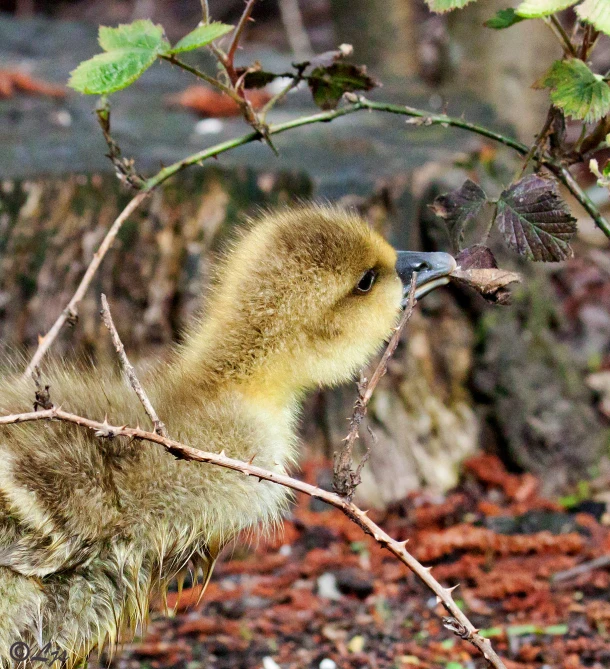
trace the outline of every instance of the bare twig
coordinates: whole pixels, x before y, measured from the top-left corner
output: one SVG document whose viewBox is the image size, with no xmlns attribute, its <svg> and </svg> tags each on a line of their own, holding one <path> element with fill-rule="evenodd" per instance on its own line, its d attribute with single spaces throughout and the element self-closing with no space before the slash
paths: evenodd
<svg viewBox="0 0 610 669">
<path fill-rule="evenodd" d="M 554 109 L 551 105 L 547 113 L 547 117 L 543 126 L 529 150 L 520 169 L 518 169 L 517 174 L 522 177 L 526 170 L 530 161 L 542 148 L 549 134 L 554 119 L 553 110 Z"/>
<path fill-rule="evenodd" d="M 292 80 L 283 88 L 279 92 L 272 96 L 270 100 L 263 106 L 259 114 L 260 121 L 263 125 L 266 124 L 266 118 L 269 112 L 277 104 L 292 90 L 297 87 L 302 80 L 302 75 L 300 71 L 297 75 L 293 76 Z"/>
<path fill-rule="evenodd" d="M 142 191 L 133 198 L 113 223 L 89 265 L 75 293 L 69 302 L 46 335 L 39 338 L 38 347 L 24 373 L 24 377 L 30 377 L 34 369 L 40 362 L 58 335 L 65 323 L 69 320 L 74 322 L 78 315 L 78 306 L 82 300 L 94 276 L 106 253 L 111 246 L 122 225 L 148 195 L 149 191 Z"/>
<path fill-rule="evenodd" d="M 209 9 L 208 0 L 199 0 L 201 1 L 202 13 L 202 22 L 207 25 L 210 21 L 210 14 Z"/>
<path fill-rule="evenodd" d="M 565 54 L 574 57 L 578 57 L 577 51 L 563 27 L 555 15 L 551 15 L 550 17 L 544 17 L 543 20 L 547 24 L 562 46 Z"/>
<path fill-rule="evenodd" d="M 161 421 L 141 384 L 136 375 L 135 371 L 128 358 L 112 317 L 106 296 L 103 293 L 101 296 L 102 308 L 101 312 L 104 324 L 110 332 L 113 343 L 120 360 L 121 365 L 132 388 L 140 400 L 146 412 L 153 424 L 155 433 L 165 437 L 169 437 L 165 424 Z"/>
<path fill-rule="evenodd" d="M 145 181 L 136 171 L 133 159 L 124 158 L 119 146 L 110 133 L 110 107 L 107 98 L 104 96 L 96 109 L 97 118 L 109 150 L 107 156 L 113 164 L 117 175 L 120 180 L 135 189 L 140 191 Z"/>
<path fill-rule="evenodd" d="M 36 367 L 33 372 L 32 375 L 36 388 L 35 395 L 35 400 L 33 404 L 34 411 L 37 411 L 39 407 L 44 410 L 53 409 L 53 404 L 50 397 L 50 385 L 43 386 L 42 381 L 42 377 L 40 368 Z"/>
<path fill-rule="evenodd" d="M 234 66 L 234 60 L 239 44 L 242 35 L 246 25 L 251 19 L 251 14 L 256 0 L 248 0 L 248 1 L 233 34 L 232 40 L 227 53 L 227 60 L 234 74 L 235 71 Z"/>
<path fill-rule="evenodd" d="M 559 572 L 553 575 L 552 580 L 554 582 L 559 582 L 571 579 L 594 570 L 604 568 L 610 566 L 610 555 L 604 555 L 586 562 L 584 562 L 570 569 Z"/>
<path fill-rule="evenodd" d="M 5 416 L 0 417 L 0 426 L 42 420 L 57 420 L 74 424 L 92 431 L 100 438 L 126 437 L 161 444 L 168 452 L 181 459 L 213 464 L 257 478 L 275 483 L 323 501 L 340 510 L 381 546 L 389 551 L 418 576 L 444 606 L 451 616 L 443 619 L 445 626 L 477 647 L 489 664 L 497 669 L 506 669 L 505 664 L 493 649 L 490 641 L 482 636 L 454 601 L 452 595 L 453 588 L 445 588 L 432 576 L 430 567 L 425 567 L 406 550 L 407 541 L 397 542 L 369 518 L 366 512 L 340 496 L 294 478 L 227 457 L 224 453 L 211 453 L 199 450 L 152 432 L 124 426 L 115 426 L 90 419 L 64 411 L 60 408 Z"/>
<path fill-rule="evenodd" d="M 247 101 L 232 88 L 225 85 L 217 79 L 209 75 L 195 67 L 191 66 L 177 58 L 174 54 L 170 55 L 161 55 L 160 58 L 190 73 L 204 81 L 230 97 L 242 108 Z"/>
<path fill-rule="evenodd" d="M 411 317 L 416 302 L 415 297 L 415 290 L 417 275 L 414 271 L 411 281 L 408 303 L 394 331 L 378 365 L 369 380 L 361 379 L 357 385 L 358 395 L 350 422 L 350 427 L 341 450 L 335 453 L 334 460 L 333 488 L 335 492 L 349 501 L 353 498 L 356 488 L 361 482 L 361 476 L 362 466 L 358 466 L 356 470 L 352 470 L 354 445 L 359 436 L 359 428 L 367 412 L 372 395 L 382 377 L 386 374 L 389 359 L 393 354 L 397 347 L 405 327 Z"/>
</svg>

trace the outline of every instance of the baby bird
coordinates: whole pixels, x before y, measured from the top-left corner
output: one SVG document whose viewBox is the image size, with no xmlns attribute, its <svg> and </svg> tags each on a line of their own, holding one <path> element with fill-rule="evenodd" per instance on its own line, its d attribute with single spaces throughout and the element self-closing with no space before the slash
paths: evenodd
<svg viewBox="0 0 610 669">
<path fill-rule="evenodd" d="M 280 486 L 208 464 L 178 460 L 157 445 L 118 438 L 105 441 L 71 424 L 53 422 L 0 427 L 0 666 L 12 666 L 11 645 L 21 641 L 36 650 L 48 643 L 52 652 L 65 652 L 68 668 L 84 660 L 95 646 L 115 643 L 120 634 L 147 620 L 149 600 L 189 568 L 202 569 L 205 586 L 220 550 L 241 532 L 274 528 L 287 508 L 289 493 Z M 261 216 L 234 245 L 221 264 L 204 316 L 195 322 L 169 362 L 160 365 L 142 381 L 171 436 L 201 450 L 219 452 L 282 473 L 295 461 L 297 442 L 295 430 L 300 403 L 308 389 L 345 382 L 376 353 L 394 328 L 415 270 L 417 298 L 446 282 L 456 263 L 448 254 L 397 252 L 356 215 L 330 207 L 304 206 Z M 46 368 L 55 404 L 95 419 L 107 415 L 112 424 L 148 424 L 134 392 L 112 373 L 100 370 L 86 374 L 55 362 Z M 22 411 L 32 385 L 9 375 L 0 380 L 0 413 Z"/>
</svg>

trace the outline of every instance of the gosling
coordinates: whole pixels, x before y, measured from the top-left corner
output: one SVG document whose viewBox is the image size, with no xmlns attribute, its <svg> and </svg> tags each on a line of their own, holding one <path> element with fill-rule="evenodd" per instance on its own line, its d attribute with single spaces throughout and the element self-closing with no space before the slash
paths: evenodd
<svg viewBox="0 0 610 669">
<path fill-rule="evenodd" d="M 189 568 L 202 571 L 205 587 L 220 550 L 241 532 L 274 528 L 287 508 L 289 493 L 280 486 L 208 464 L 177 460 L 160 446 L 122 439 L 101 440 L 71 424 L 57 423 L 0 426 L 0 667 L 14 666 L 10 647 L 19 641 L 36 650 L 48 644 L 72 667 L 85 660 L 94 648 L 113 643 L 147 619 L 149 602 Z M 329 207 L 306 206 L 261 216 L 236 243 L 223 260 L 204 317 L 192 324 L 183 344 L 143 382 L 171 437 L 206 451 L 220 452 L 283 474 L 296 459 L 296 425 L 300 404 L 307 390 L 348 381 L 380 348 L 394 327 L 416 271 L 416 298 L 446 283 L 456 261 L 445 253 L 397 252 L 356 215 Z M 146 425 L 146 418 L 133 391 L 112 373 L 101 370 L 85 374 L 56 362 L 47 367 L 54 403 L 93 418 L 107 417 L 113 424 Z M 32 385 L 10 375 L 0 379 L 0 413 L 22 411 Z"/>
</svg>

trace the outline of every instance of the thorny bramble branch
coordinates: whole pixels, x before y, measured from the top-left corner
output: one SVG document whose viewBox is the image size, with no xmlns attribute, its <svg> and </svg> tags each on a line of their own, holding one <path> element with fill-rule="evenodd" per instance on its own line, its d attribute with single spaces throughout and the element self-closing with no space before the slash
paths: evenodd
<svg viewBox="0 0 610 669">
<path fill-rule="evenodd" d="M 121 437 L 143 440 L 159 444 L 177 458 L 218 465 L 245 475 L 272 482 L 321 500 L 339 509 L 382 547 L 388 550 L 420 578 L 436 595 L 439 603 L 443 604 L 450 616 L 443 618 L 444 625 L 463 639 L 472 643 L 483 655 L 489 664 L 497 669 L 506 669 L 505 664 L 493 649 L 489 640 L 481 636 L 452 598 L 452 588 L 445 588 L 432 576 L 430 567 L 424 567 L 406 548 L 407 542 L 397 542 L 367 516 L 367 512 L 336 494 L 288 476 L 260 468 L 254 465 L 227 457 L 224 452 L 212 453 L 202 451 L 152 432 L 124 426 L 113 426 L 106 421 L 100 422 L 67 412 L 58 407 L 47 410 L 4 416 L 0 417 L 0 426 L 42 420 L 57 420 L 74 424 L 94 432 L 97 437 L 111 439 Z"/>
<path fill-rule="evenodd" d="M 370 379 L 361 378 L 357 385 L 358 395 L 350 421 L 350 427 L 341 449 L 334 454 L 333 490 L 350 503 L 357 487 L 361 482 L 361 474 L 362 468 L 369 456 L 368 450 L 356 470 L 352 470 L 353 460 L 353 447 L 359 436 L 359 430 L 362 422 L 366 415 L 372 395 L 382 377 L 386 374 L 389 360 L 395 351 L 405 328 L 412 315 L 416 303 L 415 296 L 415 287 L 418 273 L 414 272 L 411 281 L 408 303 L 377 366 Z"/>
<path fill-rule="evenodd" d="M 134 159 L 130 159 L 123 157 L 119 146 L 112 136 L 110 130 L 110 106 L 107 98 L 103 96 L 95 111 L 101 129 L 109 151 L 106 155 L 111 161 L 115 169 L 116 174 L 119 180 L 136 190 L 140 190 L 144 184 L 144 178 L 138 174 L 135 168 Z"/>
<path fill-rule="evenodd" d="M 102 307 L 101 313 L 103 321 L 109 331 L 116 351 L 119 357 L 121 365 L 129 383 L 141 402 L 154 427 L 155 433 L 164 437 L 169 437 L 165 424 L 160 419 L 136 375 L 135 371 L 128 358 L 112 317 L 106 296 L 102 293 L 101 297 Z"/>
</svg>

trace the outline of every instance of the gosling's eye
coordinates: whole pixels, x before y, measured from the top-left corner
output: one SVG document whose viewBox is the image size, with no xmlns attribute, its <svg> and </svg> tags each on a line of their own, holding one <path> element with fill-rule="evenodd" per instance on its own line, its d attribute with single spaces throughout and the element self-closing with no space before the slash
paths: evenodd
<svg viewBox="0 0 610 669">
<path fill-rule="evenodd" d="M 365 272 L 360 279 L 356 287 L 355 292 L 359 294 L 364 294 L 369 292 L 372 288 L 374 284 L 377 277 L 377 273 L 374 269 L 370 269 Z"/>
</svg>

